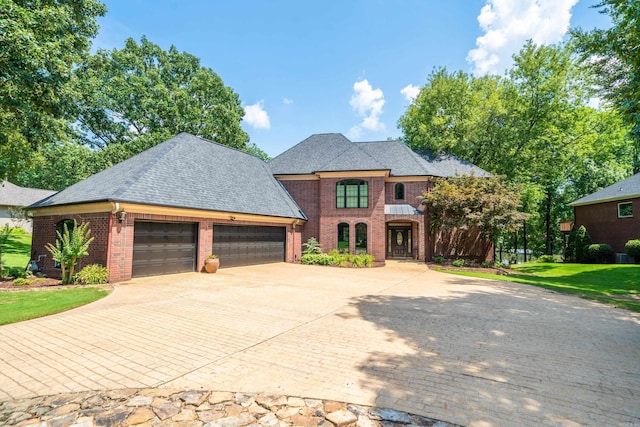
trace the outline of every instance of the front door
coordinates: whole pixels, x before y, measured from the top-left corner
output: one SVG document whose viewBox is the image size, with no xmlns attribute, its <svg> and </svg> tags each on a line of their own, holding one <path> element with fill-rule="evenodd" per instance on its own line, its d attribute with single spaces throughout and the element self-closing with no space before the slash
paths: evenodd
<svg viewBox="0 0 640 427">
<path fill-rule="evenodd" d="M 387 233 L 388 233 L 387 244 L 387 255 L 391 258 L 408 258 L 412 257 L 412 242 L 411 227 L 389 227 Z"/>
</svg>

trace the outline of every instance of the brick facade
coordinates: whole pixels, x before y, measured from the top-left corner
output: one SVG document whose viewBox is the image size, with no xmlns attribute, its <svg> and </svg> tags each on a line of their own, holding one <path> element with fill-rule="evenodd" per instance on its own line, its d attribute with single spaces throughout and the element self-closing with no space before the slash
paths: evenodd
<svg viewBox="0 0 640 427">
<path fill-rule="evenodd" d="M 78 271 L 85 266 L 91 264 L 107 265 L 109 238 L 109 234 L 111 215 L 106 213 L 98 213 L 65 215 L 37 216 L 33 217 L 32 251 L 31 259 L 36 261 L 40 270 L 45 274 L 51 277 L 61 278 L 61 268 L 56 268 L 50 253 L 45 246 L 48 243 L 55 244 L 56 238 L 56 230 L 57 226 L 61 221 L 69 219 L 76 220 L 79 225 L 89 221 L 89 228 L 94 239 L 88 249 L 89 255 L 79 260 L 75 270 Z"/>
<path fill-rule="evenodd" d="M 640 198 L 633 198 L 631 199 L 614 201 L 574 207 L 575 227 L 585 226 L 594 243 L 604 243 L 609 244 L 616 253 L 625 253 L 625 245 L 628 240 L 640 238 Z M 631 202 L 633 205 L 633 216 L 625 218 L 618 218 L 618 203 Z"/>
<path fill-rule="evenodd" d="M 67 219 L 76 219 L 79 223 L 90 222 L 91 235 L 95 238 L 89 248 L 89 255 L 78 262 L 77 270 L 94 263 L 107 266 L 111 282 L 131 280 L 133 259 L 134 225 L 136 220 L 163 222 L 188 222 L 197 224 L 197 271 L 202 271 L 205 257 L 212 251 L 214 225 L 239 225 L 278 226 L 286 228 L 286 243 L 285 258 L 286 262 L 298 262 L 301 256 L 302 226 L 289 225 L 250 221 L 211 219 L 195 217 L 134 213 L 127 213 L 125 220 L 121 223 L 111 212 L 92 214 L 44 216 L 34 216 L 34 229 L 32 245 L 32 259 L 37 260 L 39 255 L 44 255 L 38 265 L 47 276 L 60 278 L 61 272 L 60 268 L 55 268 L 51 256 L 45 247 L 46 243 L 54 243 L 56 239 L 56 225 L 61 221 Z"/>
</svg>

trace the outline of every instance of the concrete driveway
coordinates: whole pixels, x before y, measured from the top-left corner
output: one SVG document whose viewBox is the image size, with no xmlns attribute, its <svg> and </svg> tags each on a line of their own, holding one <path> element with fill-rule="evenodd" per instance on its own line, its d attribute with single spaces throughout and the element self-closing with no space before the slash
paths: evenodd
<svg viewBox="0 0 640 427">
<path fill-rule="evenodd" d="M 283 264 L 224 269 L 213 275 L 195 273 L 140 279 L 117 285 L 113 294 L 101 301 L 58 315 L 0 327 L 0 400 L 72 391 L 156 387 L 278 393 L 389 407 L 464 425 L 481 426 L 517 425 L 521 426 L 640 425 L 640 315 L 528 286 L 459 277 L 429 271 L 423 264 L 392 262 L 385 268 L 357 270 Z"/>
</svg>

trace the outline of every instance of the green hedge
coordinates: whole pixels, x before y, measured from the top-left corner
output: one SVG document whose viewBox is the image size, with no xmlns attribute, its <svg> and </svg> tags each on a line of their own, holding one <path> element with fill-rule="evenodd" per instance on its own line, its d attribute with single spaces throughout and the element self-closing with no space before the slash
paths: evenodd
<svg viewBox="0 0 640 427">
<path fill-rule="evenodd" d="M 373 255 L 365 254 L 355 255 L 347 253 L 341 253 L 337 250 L 333 250 L 328 253 L 314 254 L 304 254 L 301 259 L 301 263 L 307 265 L 328 265 L 344 267 L 372 267 L 374 259 Z"/>
<path fill-rule="evenodd" d="M 586 262 L 591 263 L 613 263 L 615 255 L 610 245 L 606 244 L 591 244 L 584 247 L 584 257 Z"/>
<path fill-rule="evenodd" d="M 634 258 L 635 262 L 640 264 L 640 239 L 633 239 L 628 241 L 625 245 L 625 251 L 629 256 Z"/>
</svg>

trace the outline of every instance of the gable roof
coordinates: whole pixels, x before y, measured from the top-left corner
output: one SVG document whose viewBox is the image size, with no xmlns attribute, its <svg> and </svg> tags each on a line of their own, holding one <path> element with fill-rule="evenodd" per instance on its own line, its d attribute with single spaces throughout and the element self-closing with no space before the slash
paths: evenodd
<svg viewBox="0 0 640 427">
<path fill-rule="evenodd" d="M 22 187 L 15 185 L 8 181 L 2 181 L 0 185 L 0 205 L 7 206 L 28 206 L 33 203 L 44 198 L 56 193 L 55 191 Z"/>
<path fill-rule="evenodd" d="M 577 206 L 593 204 L 627 199 L 640 197 L 640 172 L 630 177 L 577 200 L 571 203 L 570 206 Z"/>
<path fill-rule="evenodd" d="M 35 209 L 44 207 L 103 201 L 114 201 L 173 207 L 252 214 L 301 219 L 307 219 L 298 206 L 280 183 L 275 179 L 266 163 L 254 156 L 187 133 L 181 134 L 137 155 L 96 174 L 30 206 Z"/>
<path fill-rule="evenodd" d="M 378 170 L 389 170 L 392 176 L 428 176 L 449 177 L 473 172 L 476 176 L 490 176 L 487 172 L 480 168 L 449 154 L 445 154 L 437 156 L 428 151 L 415 152 L 400 141 L 352 142 L 341 134 L 333 133 L 313 135 L 268 162 L 274 175 L 312 174 L 318 172 L 349 171 Z"/>
</svg>

